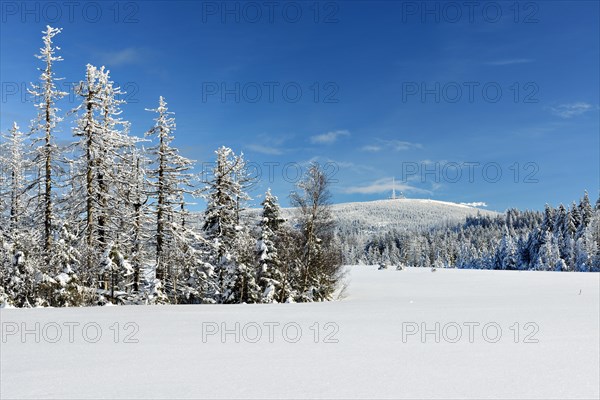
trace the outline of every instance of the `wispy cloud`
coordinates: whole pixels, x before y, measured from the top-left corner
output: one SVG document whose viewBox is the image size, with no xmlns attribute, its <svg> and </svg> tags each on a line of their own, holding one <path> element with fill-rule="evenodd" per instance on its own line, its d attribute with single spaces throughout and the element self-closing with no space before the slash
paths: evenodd
<svg viewBox="0 0 600 400">
<path fill-rule="evenodd" d="M 518 59 L 508 59 L 486 62 L 485 65 L 496 66 L 502 66 L 520 64 L 530 63 L 534 61 L 531 59 L 524 58 L 520 58 Z"/>
<path fill-rule="evenodd" d="M 102 63 L 108 67 L 125 65 L 130 64 L 135 64 L 143 61 L 144 57 L 144 52 L 140 49 L 131 47 L 120 50 L 104 52 L 98 52 L 97 55 Z"/>
<path fill-rule="evenodd" d="M 362 151 L 371 152 L 378 152 L 382 151 L 386 149 L 390 149 L 394 151 L 403 151 L 418 148 L 416 149 L 421 149 L 424 147 L 419 143 L 414 143 L 406 141 L 394 140 L 388 140 L 376 139 L 376 144 L 372 144 L 366 145 L 361 148 Z"/>
<path fill-rule="evenodd" d="M 552 107 L 551 110 L 554 114 L 562 118 L 566 119 L 581 115 L 595 108 L 591 104 L 583 102 L 579 102 L 575 103 L 563 104 L 556 107 Z"/>
<path fill-rule="evenodd" d="M 371 166 L 357 163 L 353 162 L 343 161 L 339 161 L 328 158 L 325 162 L 331 165 L 338 170 L 347 170 L 362 174 L 365 173 L 372 174 L 378 171 L 377 169 Z"/>
<path fill-rule="evenodd" d="M 369 152 L 378 152 L 382 150 L 382 148 L 381 146 L 373 145 L 366 145 L 361 148 L 361 150 Z"/>
<path fill-rule="evenodd" d="M 249 149 L 255 152 L 268 155 L 279 155 L 283 154 L 283 150 L 279 148 L 266 146 L 258 144 L 252 144 L 245 146 Z"/>
<path fill-rule="evenodd" d="M 310 137 L 310 142 L 314 144 L 333 144 L 341 137 L 350 135 L 350 132 L 346 130 L 338 130 L 332 131 L 322 134 L 313 136 Z"/>
<path fill-rule="evenodd" d="M 257 143 L 245 144 L 245 148 L 255 152 L 267 155 L 281 155 L 294 150 L 285 144 L 294 136 L 291 134 L 275 134 L 261 133 L 257 135 Z"/>
<path fill-rule="evenodd" d="M 468 203 L 459 203 L 462 205 L 474 207 L 486 207 L 488 206 L 487 203 L 483 202 L 472 202 Z"/>
<path fill-rule="evenodd" d="M 387 177 L 376 180 L 369 184 L 346 187 L 341 189 L 342 192 L 348 194 L 377 194 L 389 192 L 394 188 L 398 191 L 417 193 L 433 194 L 431 191 L 419 188 L 409 185 L 397 182 L 393 185 L 392 177 Z"/>
</svg>

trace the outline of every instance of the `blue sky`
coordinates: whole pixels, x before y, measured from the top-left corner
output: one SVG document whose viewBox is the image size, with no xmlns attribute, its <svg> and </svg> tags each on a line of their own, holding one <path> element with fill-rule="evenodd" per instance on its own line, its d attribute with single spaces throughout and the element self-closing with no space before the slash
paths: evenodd
<svg viewBox="0 0 600 400">
<path fill-rule="evenodd" d="M 129 91 L 123 117 L 132 122 L 132 134 L 141 135 L 152 125 L 153 115 L 143 109 L 155 107 L 161 94 L 177 117 L 176 141 L 183 154 L 198 161 L 198 169 L 212 161 L 214 149 L 224 144 L 242 152 L 261 170 L 262 180 L 252 192 L 258 203 L 260 193 L 270 186 L 285 205 L 297 172 L 313 160 L 324 164 L 335 182 L 332 188 L 334 202 L 365 201 L 389 197 L 394 176 L 397 188 L 412 198 L 428 198 L 464 203 L 485 202 L 489 209 L 502 211 L 510 207 L 540 209 L 546 202 L 555 205 L 579 199 L 586 188 L 595 201 L 600 183 L 599 70 L 600 9 L 598 1 L 478 2 L 409 2 L 405 1 L 279 2 L 110 1 L 78 3 L 2 2 L 0 71 L 2 91 L 0 130 L 6 130 L 14 119 L 24 128 L 36 112 L 22 91 L 25 83 L 36 80 L 38 62 L 33 56 L 41 46 L 40 31 L 48 24 L 64 29 L 56 39 L 65 60 L 55 69 L 69 83 L 82 79 L 86 64 L 106 65 L 115 81 Z M 70 140 L 71 119 L 66 118 L 60 140 Z M 78 105 L 72 96 L 60 102 L 63 112 Z"/>
</svg>

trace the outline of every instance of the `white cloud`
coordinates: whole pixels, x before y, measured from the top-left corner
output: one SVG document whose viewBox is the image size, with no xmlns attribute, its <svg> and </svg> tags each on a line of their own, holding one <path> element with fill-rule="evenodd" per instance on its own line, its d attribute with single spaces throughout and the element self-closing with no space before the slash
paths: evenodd
<svg viewBox="0 0 600 400">
<path fill-rule="evenodd" d="M 141 50 L 136 48 L 127 48 L 115 51 L 103 52 L 97 53 L 102 63 L 109 67 L 130 64 L 134 64 L 142 61 L 144 57 Z"/>
<path fill-rule="evenodd" d="M 268 155 L 279 155 L 283 154 L 283 150 L 279 149 L 280 148 L 266 146 L 258 144 L 249 144 L 251 145 L 247 145 L 247 148 L 255 152 Z"/>
<path fill-rule="evenodd" d="M 403 151 L 411 149 L 421 149 L 424 147 L 419 143 L 415 143 L 406 141 L 396 140 L 387 140 L 377 139 L 375 144 L 366 145 L 361 148 L 362 151 L 371 152 L 378 152 L 382 151 L 386 149 L 390 149 L 396 151 Z"/>
<path fill-rule="evenodd" d="M 257 135 L 257 142 L 246 145 L 246 148 L 257 153 L 269 155 L 280 155 L 295 150 L 287 145 L 286 147 L 286 142 L 291 139 L 294 135 L 286 134 L 278 134 L 274 135 L 265 133 L 261 133 Z"/>
<path fill-rule="evenodd" d="M 487 203 L 483 202 L 472 202 L 468 203 L 459 203 L 462 205 L 474 207 L 486 207 L 488 206 Z"/>
<path fill-rule="evenodd" d="M 432 194 L 432 192 L 428 190 L 422 189 L 402 183 L 396 182 L 394 187 L 394 185 L 391 177 L 376 180 L 370 184 L 359 186 L 352 186 L 344 188 L 340 191 L 347 194 L 376 194 L 390 192 L 394 188 L 398 191 Z"/>
<path fill-rule="evenodd" d="M 313 136 L 310 137 L 310 142 L 314 144 L 332 144 L 337 141 L 339 137 L 345 136 L 349 136 L 350 132 L 346 130 L 338 130 L 332 131 L 322 134 Z"/>
<path fill-rule="evenodd" d="M 551 109 L 554 114 L 562 118 L 567 118 L 565 119 L 571 118 L 575 116 L 581 115 L 588 111 L 592 110 L 594 107 L 590 104 L 583 102 L 576 102 L 578 103 L 563 104 L 556 107 L 552 107 Z"/>
<path fill-rule="evenodd" d="M 357 173 L 371 173 L 377 172 L 377 169 L 371 166 L 362 164 L 358 164 L 353 162 L 342 161 L 338 161 L 331 159 L 327 159 L 326 162 L 330 164 L 334 168 L 338 170 L 348 170 L 353 171 Z"/>
<path fill-rule="evenodd" d="M 393 147 L 395 151 L 400 151 L 407 150 L 415 148 L 421 149 L 423 147 L 421 144 L 404 141 L 392 140 L 393 141 L 389 141 L 389 145 Z"/>
<path fill-rule="evenodd" d="M 382 148 L 381 146 L 373 145 L 366 145 L 361 148 L 361 150 L 369 152 L 378 152 L 382 150 Z"/>
<path fill-rule="evenodd" d="M 512 59 L 498 60 L 485 63 L 486 65 L 497 66 L 501 66 L 519 64 L 530 63 L 534 61 L 531 59 L 522 58 L 520 59 Z"/>
</svg>

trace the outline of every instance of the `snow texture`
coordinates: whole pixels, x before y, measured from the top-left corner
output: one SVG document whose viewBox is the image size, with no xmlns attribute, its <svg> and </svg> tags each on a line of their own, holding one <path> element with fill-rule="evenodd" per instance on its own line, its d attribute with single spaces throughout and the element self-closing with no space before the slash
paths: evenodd
<svg viewBox="0 0 600 400">
<path fill-rule="evenodd" d="M 1 345 L 1 398 L 438 398 L 599 398 L 599 274 L 440 269 L 435 273 L 425 268 L 390 269 L 378 271 L 376 266 L 350 267 L 348 288 L 344 300 L 323 303 L 251 305 L 138 306 L 52 309 L 1 309 L 0 314 L 5 340 Z M 58 343 L 48 343 L 43 334 L 39 344 L 31 333 L 22 344 L 19 335 L 6 335 L 7 324 L 14 323 L 32 330 L 38 321 L 42 327 L 74 321 L 81 323 L 75 328 L 74 343 L 69 343 L 66 327 Z M 426 323 L 428 329 L 454 322 L 462 326 L 462 337 L 457 343 L 437 342 L 431 333 L 423 343 L 418 335 L 409 336 L 403 341 L 403 322 Z M 205 325 L 234 327 L 237 321 L 244 327 L 253 322 L 263 326 L 262 337 L 256 344 L 243 339 L 256 336 L 250 329 L 237 344 L 232 333 L 223 344 L 219 335 L 206 336 Z M 96 344 L 82 341 L 81 326 L 92 321 L 102 327 L 102 337 Z M 291 321 L 302 328 L 302 338 L 296 343 L 287 343 L 280 328 Z M 502 328 L 502 336 L 496 344 L 483 339 L 481 326 L 493 322 Z M 140 329 L 134 336 L 140 343 L 124 343 L 126 322 L 136 323 Z M 522 328 L 528 322 L 536 324 L 540 330 L 531 337 L 539 343 L 523 343 L 530 331 Z M 330 339 L 337 339 L 338 343 L 323 343 L 333 329 L 323 329 L 328 322 L 340 328 Z M 279 322 L 270 344 L 264 323 Z M 477 321 L 472 344 L 468 338 L 468 329 L 462 324 Z M 110 327 L 117 321 L 120 325 L 119 343 L 115 343 Z M 320 339 L 316 344 L 310 327 L 319 322 Z M 511 328 L 516 321 L 520 323 L 520 336 L 517 344 Z M 50 337 L 55 334 L 48 328 L 45 336 Z M 487 337 L 496 336 L 492 328 Z M 445 336 L 455 336 L 451 329 Z"/>
</svg>

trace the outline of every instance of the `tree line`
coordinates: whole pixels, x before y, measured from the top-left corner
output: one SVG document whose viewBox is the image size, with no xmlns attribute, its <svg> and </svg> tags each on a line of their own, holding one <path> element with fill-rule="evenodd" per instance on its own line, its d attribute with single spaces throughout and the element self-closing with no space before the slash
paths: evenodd
<svg viewBox="0 0 600 400">
<path fill-rule="evenodd" d="M 543 212 L 509 209 L 506 213 L 496 216 L 480 215 L 468 217 L 463 224 L 446 224 L 429 229 L 405 232 L 394 229 L 367 236 L 355 233 L 349 228 L 338 226 L 337 233 L 345 238 L 342 244 L 344 262 L 350 264 L 368 264 L 385 263 L 421 267 L 522 270 L 600 272 L 600 197 L 593 207 L 586 191 L 578 203 L 573 202 L 568 208 L 561 204 L 556 208 L 546 205 Z"/>
<path fill-rule="evenodd" d="M 193 173 L 194 161 L 182 156 L 174 145 L 175 119 L 164 98 L 160 97 L 156 108 L 148 110 L 154 114 L 154 122 L 141 138 L 131 134 L 131 125 L 122 117 L 123 91 L 112 82 L 108 69 L 87 64 L 84 79 L 74 88 L 80 104 L 62 115 L 56 104 L 67 94 L 57 88 L 56 65 L 63 60 L 53 42 L 60 29 L 48 27 L 43 33 L 43 45 L 37 57 L 41 62 L 39 81 L 30 88 L 38 114 L 25 134 L 16 122 L 2 137 L 0 150 L 0 304 L 18 307 L 120 304 L 162 304 L 309 302 L 332 299 L 341 275 L 341 253 L 334 239 L 328 178 L 319 164 L 311 164 L 289 199 L 297 211 L 294 224 L 286 224 L 281 216 L 277 197 L 269 191 L 265 194 L 259 224 L 243 218 L 243 210 L 250 198 L 247 192 L 252 180 L 245 157 L 224 146 L 216 150 L 216 161 L 211 176 L 202 180 Z M 187 199 L 202 196 L 207 203 L 200 228 L 195 227 Z M 71 143 L 58 146 L 56 133 L 66 117 L 75 119 Z"/>
</svg>

